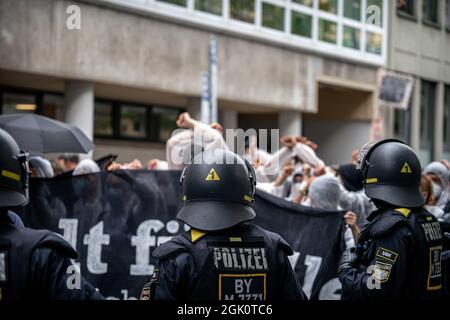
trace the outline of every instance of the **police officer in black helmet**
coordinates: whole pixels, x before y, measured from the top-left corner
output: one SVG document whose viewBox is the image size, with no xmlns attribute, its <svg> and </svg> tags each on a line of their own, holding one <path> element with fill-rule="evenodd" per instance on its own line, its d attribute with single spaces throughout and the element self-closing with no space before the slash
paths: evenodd
<svg viewBox="0 0 450 320">
<path fill-rule="evenodd" d="M 157 266 L 151 280 L 143 289 L 141 300 L 272 300 L 276 299 L 301 300 L 306 298 L 296 279 L 288 258 L 293 252 L 290 246 L 279 235 L 267 231 L 250 223 L 256 216 L 252 206 L 256 183 L 254 171 L 250 164 L 231 152 L 222 150 L 210 150 L 196 156 L 191 164 L 186 167 L 181 176 L 182 193 L 184 204 L 178 215 L 179 219 L 191 227 L 190 231 L 179 235 L 158 247 L 153 254 L 157 261 Z"/>
<path fill-rule="evenodd" d="M 12 207 L 25 206 L 28 202 L 28 159 L 27 154 L 21 152 L 16 142 L 8 133 L 0 129 L 0 300 L 15 300 L 86 299 L 103 299 L 100 294 L 76 272 L 71 260 L 77 258 L 77 253 L 63 238 L 49 231 L 40 231 L 28 229 L 13 221 L 11 211 Z"/>
<path fill-rule="evenodd" d="M 422 207 L 425 201 L 420 191 L 421 166 L 415 151 L 402 142 L 392 139 L 365 145 L 361 150 L 358 157 L 358 167 L 363 171 L 365 192 L 378 209 L 370 214 L 367 224 L 359 236 L 355 253 L 349 249 L 342 255 L 338 271 L 342 286 L 343 298 L 352 299 L 390 299 L 395 298 L 422 299 L 433 299 L 440 298 L 442 286 L 441 264 L 442 238 L 440 227 L 436 219 Z"/>
</svg>

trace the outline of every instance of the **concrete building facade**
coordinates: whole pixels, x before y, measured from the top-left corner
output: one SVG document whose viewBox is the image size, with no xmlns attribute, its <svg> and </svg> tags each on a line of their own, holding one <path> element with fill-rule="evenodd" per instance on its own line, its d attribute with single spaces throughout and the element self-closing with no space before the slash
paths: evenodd
<svg viewBox="0 0 450 320">
<path fill-rule="evenodd" d="M 116 152 L 121 160 L 164 158 L 164 144 L 175 127 L 175 120 L 180 112 L 187 110 L 196 118 L 200 118 L 202 73 L 208 69 L 208 46 L 211 33 L 216 35 L 218 48 L 218 89 L 219 119 L 225 128 L 280 129 L 280 134 L 304 134 L 321 145 L 319 154 L 328 163 L 350 162 L 350 151 L 369 140 L 371 123 L 377 106 L 377 69 L 385 65 L 388 55 L 388 9 L 390 0 L 252 0 L 248 1 L 152 0 L 104 0 L 74 1 L 52 0 L 1 0 L 0 5 L 0 79 L 1 113 L 25 112 L 23 106 L 31 106 L 32 111 L 77 125 L 95 141 L 94 157 Z"/>
<path fill-rule="evenodd" d="M 386 110 L 386 133 L 390 136 L 397 137 L 410 143 L 419 152 L 422 166 L 434 160 L 450 159 L 450 0 L 404 0 L 390 2 L 389 15 L 388 59 L 387 64 L 388 68 L 415 76 L 414 90 L 408 110 Z"/>
</svg>

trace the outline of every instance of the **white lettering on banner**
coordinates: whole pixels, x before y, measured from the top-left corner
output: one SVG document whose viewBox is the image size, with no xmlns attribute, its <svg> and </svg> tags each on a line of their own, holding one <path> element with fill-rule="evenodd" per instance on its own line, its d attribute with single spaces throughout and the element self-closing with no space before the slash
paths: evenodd
<svg viewBox="0 0 450 320">
<path fill-rule="evenodd" d="M 130 267 L 130 275 L 139 276 L 152 274 L 154 270 L 154 265 L 150 264 L 150 248 L 155 247 L 171 239 L 172 236 L 162 236 L 156 237 L 157 233 L 166 226 L 167 231 L 172 234 L 176 234 L 179 230 L 179 222 L 172 220 L 164 224 L 161 220 L 151 219 L 143 222 L 139 225 L 136 236 L 132 236 L 131 241 L 132 246 L 136 247 L 136 264 L 132 264 Z"/>
<path fill-rule="evenodd" d="M 321 266 L 323 258 L 316 256 L 306 255 L 304 264 L 307 268 L 306 270 L 302 288 L 306 295 L 310 298 L 312 291 L 313 286 Z M 341 289 L 341 284 L 338 278 L 333 278 L 323 285 L 319 293 L 319 300 L 340 300 L 341 296 L 337 291 Z M 289 258 L 291 265 L 294 270 L 298 262 L 300 256 L 300 252 L 294 252 L 293 256 L 289 256 Z"/>
<path fill-rule="evenodd" d="M 103 220 L 90 229 L 89 234 L 84 236 L 83 243 L 88 246 L 87 255 L 87 268 L 90 273 L 95 274 L 103 274 L 107 273 L 108 267 L 108 263 L 102 263 L 101 260 L 102 245 L 109 245 L 110 241 L 110 236 L 103 233 Z"/>
<path fill-rule="evenodd" d="M 130 267 L 130 275 L 152 275 L 155 266 L 150 264 L 150 247 L 156 247 L 156 236 L 151 235 L 154 231 L 154 233 L 158 233 L 164 227 L 164 223 L 159 220 L 155 220 L 147 220 L 141 223 L 138 228 L 136 236 L 132 236 L 131 241 L 132 246 L 136 246 L 136 264 L 132 264 Z"/>
<path fill-rule="evenodd" d="M 76 250 L 77 246 L 77 240 L 78 220 L 76 219 L 65 219 L 63 218 L 59 220 L 59 224 L 58 227 L 63 230 L 63 236 L 66 241 Z"/>
<path fill-rule="evenodd" d="M 300 253 L 294 251 L 293 255 L 289 256 L 288 258 L 293 269 L 295 270 L 295 266 L 297 265 L 298 260 L 300 256 Z"/>
<path fill-rule="evenodd" d="M 303 290 L 308 297 L 309 298 L 310 298 L 314 282 L 320 269 L 320 267 L 322 263 L 322 259 L 321 257 L 306 255 L 304 263 L 307 267 L 303 284 Z"/>
<path fill-rule="evenodd" d="M 342 289 L 342 285 L 338 278 L 333 278 L 324 284 L 321 289 L 319 293 L 319 300 L 340 300 L 342 295 L 337 292 Z"/>
<path fill-rule="evenodd" d="M 178 221 L 172 220 L 165 223 L 159 219 L 144 220 L 138 227 L 135 235 L 131 237 L 131 244 L 135 248 L 135 264 L 130 264 L 130 276 L 147 276 L 153 273 L 155 266 L 150 264 L 150 260 L 152 249 L 171 239 L 173 235 L 181 231 L 190 229 L 185 225 L 181 226 Z M 104 274 L 108 272 L 108 264 L 101 261 L 102 251 L 102 245 L 110 245 L 110 235 L 103 233 L 104 227 L 103 220 L 94 226 L 89 230 L 89 234 L 84 235 L 83 240 L 83 244 L 88 246 L 87 251 L 86 265 L 89 272 L 93 274 Z M 304 261 L 306 268 L 302 288 L 306 295 L 310 297 L 316 279 L 322 264 L 322 258 L 318 256 L 306 255 Z M 58 226 L 63 230 L 63 236 L 75 249 L 77 244 L 78 219 L 60 219 Z M 340 299 L 340 294 L 337 292 L 342 288 L 338 278 L 333 278 L 327 282 L 320 288 L 319 295 L 319 300 L 331 300 Z M 246 295 L 252 283 L 252 278 L 247 281 L 236 279 L 235 287 L 237 292 L 241 292 Z M 288 258 L 294 271 L 299 261 L 301 254 L 300 252 L 296 252 Z M 225 254 L 223 263 L 232 266 L 233 260 Z M 246 264 L 253 268 L 262 262 L 258 260 L 255 264 L 251 261 L 246 260 Z M 124 299 L 136 299 L 133 297 L 128 297 L 128 291 L 125 289 L 121 292 Z M 76 287 L 77 282 L 75 277 L 70 278 L 70 287 Z M 4 257 L 0 253 L 0 271 L 2 271 L 2 263 L 5 264 Z M 77 275 L 76 269 L 72 268 L 67 270 L 68 274 Z M 158 236 L 158 233 L 165 229 L 170 235 Z M 246 248 L 250 253 L 251 249 Z"/>
</svg>

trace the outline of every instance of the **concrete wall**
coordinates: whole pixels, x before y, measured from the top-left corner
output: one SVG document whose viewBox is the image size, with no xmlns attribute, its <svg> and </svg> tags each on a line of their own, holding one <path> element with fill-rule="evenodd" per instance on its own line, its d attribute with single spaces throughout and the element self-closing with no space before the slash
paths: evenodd
<svg viewBox="0 0 450 320">
<path fill-rule="evenodd" d="M 210 32 L 159 20 L 145 16 L 79 2 L 50 0 L 30 1 L 2 0 L 0 4 L 0 69 L 19 71 L 48 75 L 69 79 L 78 79 L 95 83 L 104 83 L 187 96 L 199 96 L 201 91 L 201 73 L 207 69 L 208 58 L 207 54 Z M 221 103 L 236 104 L 243 103 L 255 106 L 316 112 L 314 79 L 319 75 L 327 75 L 343 79 L 373 84 L 376 80 L 375 68 L 362 65 L 358 65 L 244 39 L 218 34 L 219 86 L 219 98 Z M 70 30 L 66 28 L 66 7 L 75 3 L 81 7 L 81 30 Z"/>
<path fill-rule="evenodd" d="M 422 23 L 422 2 L 423 0 L 416 1 L 417 11 L 417 19 L 409 19 L 398 16 L 395 7 L 395 1 L 390 2 L 390 32 L 388 66 L 396 70 L 405 72 L 425 78 L 434 81 L 450 81 L 450 32 L 446 31 L 445 27 L 437 28 Z M 442 16 L 440 21 L 444 21 L 444 9 L 441 7 L 440 12 Z M 445 1 L 438 1 L 443 5 Z"/>
<path fill-rule="evenodd" d="M 357 149 L 369 141 L 370 125 L 370 121 L 346 121 L 324 120 L 305 118 L 303 123 L 304 133 L 306 135 L 313 141 L 319 143 L 319 148 L 317 152 L 318 156 L 328 164 L 341 164 L 350 163 L 352 150 Z"/>
<path fill-rule="evenodd" d="M 95 143 L 96 145 L 93 156 L 94 159 L 110 154 L 117 154 L 118 156 L 117 162 L 129 162 L 135 159 L 140 160 L 145 167 L 147 161 L 156 158 L 164 160 L 165 158 L 165 144 L 136 142 L 112 140 L 95 139 Z"/>
<path fill-rule="evenodd" d="M 388 68 L 414 75 L 417 79 L 413 93 L 410 143 L 412 147 L 419 151 L 424 162 L 431 160 L 426 156 L 426 150 L 421 150 L 420 141 L 420 106 L 421 102 L 420 89 L 420 80 L 432 81 L 437 83 L 435 114 L 434 138 L 434 154 L 430 157 L 439 161 L 443 154 L 442 140 L 444 99 L 444 85 L 450 85 L 450 32 L 445 29 L 445 1 L 438 1 L 441 26 L 437 27 L 423 22 L 422 8 L 423 0 L 416 0 L 416 16 L 412 18 L 401 17 L 397 13 L 394 1 L 390 2 L 389 18 L 390 28 L 388 64 Z M 388 136 L 393 136 L 394 115 L 393 110 L 386 110 L 386 132 Z"/>
</svg>

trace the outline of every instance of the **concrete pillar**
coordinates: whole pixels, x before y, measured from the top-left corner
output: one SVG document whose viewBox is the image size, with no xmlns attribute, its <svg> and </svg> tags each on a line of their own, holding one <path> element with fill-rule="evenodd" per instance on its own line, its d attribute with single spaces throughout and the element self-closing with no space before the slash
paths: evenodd
<svg viewBox="0 0 450 320">
<path fill-rule="evenodd" d="M 416 79 L 414 88 L 411 114 L 410 146 L 418 152 L 420 151 L 420 119 L 421 97 L 421 79 Z"/>
<path fill-rule="evenodd" d="M 443 151 L 443 141 L 444 133 L 443 135 L 444 125 L 444 113 L 445 103 L 444 99 L 445 93 L 445 86 L 443 82 L 439 82 L 437 85 L 436 96 L 436 101 L 434 121 L 435 124 L 434 129 L 434 134 L 433 138 L 434 142 L 433 155 L 432 154 L 433 159 L 438 161 L 442 159 Z"/>
<path fill-rule="evenodd" d="M 238 112 L 234 110 L 225 109 L 221 109 L 220 112 L 220 122 L 222 126 L 226 129 L 237 129 L 238 127 Z"/>
<path fill-rule="evenodd" d="M 66 81 L 64 94 L 65 106 L 65 122 L 66 122 L 77 127 L 85 133 L 87 137 L 93 140 L 94 124 L 94 87 L 92 83 L 80 81 Z M 80 154 L 80 158 L 92 158 L 93 150 L 87 154 Z"/>
<path fill-rule="evenodd" d="M 199 98 L 189 98 L 187 102 L 186 111 L 190 114 L 193 119 L 201 121 L 201 99 Z"/>
<path fill-rule="evenodd" d="M 278 117 L 278 121 L 280 132 L 280 137 L 287 135 L 302 135 L 302 121 L 301 112 L 297 111 L 281 111 Z"/>
<path fill-rule="evenodd" d="M 93 139 L 94 123 L 94 87 L 92 83 L 80 81 L 66 81 L 65 86 L 64 98 L 65 100 L 65 122 L 76 126 L 80 129 L 91 139 Z"/>
</svg>

